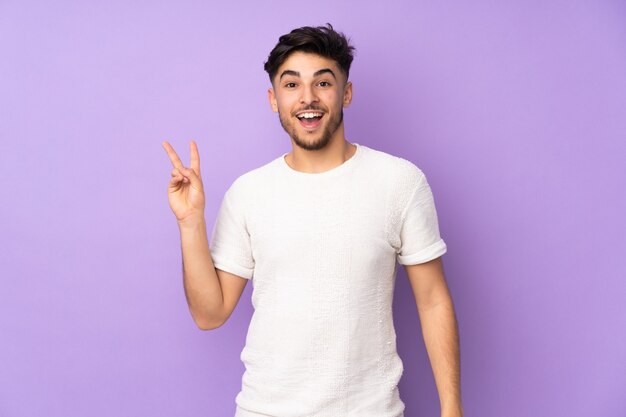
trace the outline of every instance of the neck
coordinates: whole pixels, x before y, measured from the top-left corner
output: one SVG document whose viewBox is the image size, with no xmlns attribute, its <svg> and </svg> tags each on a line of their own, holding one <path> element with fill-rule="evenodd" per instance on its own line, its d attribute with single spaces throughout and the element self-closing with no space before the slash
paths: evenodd
<svg viewBox="0 0 626 417">
<path fill-rule="evenodd" d="M 350 143 L 345 140 L 342 124 L 331 138 L 328 143 L 324 148 L 317 150 L 307 150 L 298 146 L 292 141 L 292 152 L 288 153 L 284 158 L 288 165 L 292 168 L 297 171 L 308 173 L 319 173 L 327 171 L 336 167 L 342 164 L 353 156 L 356 151 L 356 145 Z"/>
</svg>

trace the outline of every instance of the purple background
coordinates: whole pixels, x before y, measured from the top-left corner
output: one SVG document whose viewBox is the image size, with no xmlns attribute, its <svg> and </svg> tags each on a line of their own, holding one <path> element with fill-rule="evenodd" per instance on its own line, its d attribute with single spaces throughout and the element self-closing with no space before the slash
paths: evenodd
<svg viewBox="0 0 626 417">
<path fill-rule="evenodd" d="M 165 194 L 171 167 L 160 141 L 169 140 L 187 164 L 191 138 L 199 143 L 207 201 L 206 220 L 212 225 L 224 191 L 236 177 L 290 150 L 290 142 L 266 100 L 268 80 L 261 66 L 280 35 L 298 26 L 330 22 L 353 38 L 358 51 L 351 72 L 355 100 L 345 116 L 348 140 L 410 159 L 427 173 L 438 207 L 441 232 L 449 248 L 443 260 L 459 321 L 462 350 L 462 389 L 466 417 L 588 416 L 619 417 L 626 416 L 626 163 L 626 3 L 619 1 L 406 2 L 401 1 L 317 2 L 146 2 L 0 1 L 0 237 L 0 417 L 143 416 L 232 416 L 243 370 L 239 357 L 251 314 L 250 283 L 228 324 L 212 332 L 197 330 L 187 309 L 182 284 L 179 233 Z M 399 388 L 409 417 L 438 415 L 439 403 L 405 270 L 399 268 L 394 315 L 405 371 Z"/>
</svg>

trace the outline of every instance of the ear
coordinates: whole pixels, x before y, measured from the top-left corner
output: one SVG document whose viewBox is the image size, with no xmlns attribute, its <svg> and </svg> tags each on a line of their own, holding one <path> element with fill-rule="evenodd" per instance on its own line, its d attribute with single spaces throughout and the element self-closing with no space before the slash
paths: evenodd
<svg viewBox="0 0 626 417">
<path fill-rule="evenodd" d="M 344 88 L 343 103 L 343 107 L 346 108 L 349 106 L 352 100 L 352 83 L 348 81 L 345 86 Z"/>
<path fill-rule="evenodd" d="M 271 107 L 274 112 L 278 112 L 278 109 L 277 102 L 273 88 L 269 88 L 268 91 L 268 97 L 270 104 Z"/>
</svg>

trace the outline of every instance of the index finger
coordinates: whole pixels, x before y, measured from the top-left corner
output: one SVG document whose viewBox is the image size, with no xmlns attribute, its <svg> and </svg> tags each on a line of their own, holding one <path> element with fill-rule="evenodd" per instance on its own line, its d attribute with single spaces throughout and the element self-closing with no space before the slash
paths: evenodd
<svg viewBox="0 0 626 417">
<path fill-rule="evenodd" d="M 181 160 L 180 159 L 173 148 L 167 141 L 163 141 L 162 144 L 166 151 L 172 163 L 175 168 L 180 168 L 184 167 Z"/>
<path fill-rule="evenodd" d="M 190 146 L 190 160 L 191 168 L 195 171 L 198 176 L 200 176 L 200 161 L 199 154 L 196 142 L 195 141 L 191 141 Z"/>
</svg>

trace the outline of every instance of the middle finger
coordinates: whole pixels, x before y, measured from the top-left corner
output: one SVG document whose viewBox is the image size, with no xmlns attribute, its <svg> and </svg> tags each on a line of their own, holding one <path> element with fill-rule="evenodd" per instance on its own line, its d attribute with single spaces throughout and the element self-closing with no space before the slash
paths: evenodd
<svg viewBox="0 0 626 417">
<path fill-rule="evenodd" d="M 180 159 L 172 146 L 166 141 L 165 140 L 162 144 L 166 151 L 172 163 L 175 168 L 179 168 L 183 167 L 182 161 Z"/>
</svg>

